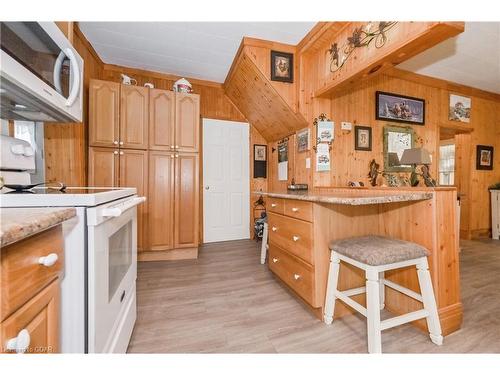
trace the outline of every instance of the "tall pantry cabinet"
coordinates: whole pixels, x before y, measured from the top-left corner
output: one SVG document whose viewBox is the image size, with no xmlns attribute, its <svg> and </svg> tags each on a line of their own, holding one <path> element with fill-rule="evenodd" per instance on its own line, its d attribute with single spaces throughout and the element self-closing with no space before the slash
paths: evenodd
<svg viewBox="0 0 500 375">
<path fill-rule="evenodd" d="M 199 224 L 199 155 L 200 129 L 199 95 L 194 94 L 176 93 L 172 91 L 125 85 L 108 81 L 92 80 L 90 84 L 89 159 L 89 185 L 94 186 L 123 186 L 136 187 L 139 195 L 146 196 L 148 201 L 138 210 L 138 238 L 139 260 L 160 260 L 193 258 L 197 256 Z"/>
</svg>

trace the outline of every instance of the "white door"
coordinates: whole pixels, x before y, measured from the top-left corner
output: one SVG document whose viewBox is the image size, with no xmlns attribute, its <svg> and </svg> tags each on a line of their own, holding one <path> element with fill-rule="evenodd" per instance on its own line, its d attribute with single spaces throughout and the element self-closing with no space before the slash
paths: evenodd
<svg viewBox="0 0 500 375">
<path fill-rule="evenodd" d="M 203 201 L 204 243 L 250 238 L 249 219 L 249 123 L 236 122 L 208 119 L 203 119 Z"/>
</svg>

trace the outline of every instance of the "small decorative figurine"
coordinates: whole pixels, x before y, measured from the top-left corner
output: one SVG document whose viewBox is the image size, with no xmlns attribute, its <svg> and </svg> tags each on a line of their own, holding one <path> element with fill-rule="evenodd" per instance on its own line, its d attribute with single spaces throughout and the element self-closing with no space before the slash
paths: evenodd
<svg viewBox="0 0 500 375">
<path fill-rule="evenodd" d="M 436 187 L 436 180 L 431 177 L 430 172 L 428 165 L 422 165 L 421 168 L 421 174 L 424 180 L 425 185 L 428 187 Z"/>
<path fill-rule="evenodd" d="M 379 169 L 380 167 L 381 166 L 377 163 L 376 162 L 373 158 L 369 165 L 369 172 L 368 177 L 370 178 L 370 182 L 372 186 L 377 186 L 377 178 L 380 173 Z"/>
</svg>

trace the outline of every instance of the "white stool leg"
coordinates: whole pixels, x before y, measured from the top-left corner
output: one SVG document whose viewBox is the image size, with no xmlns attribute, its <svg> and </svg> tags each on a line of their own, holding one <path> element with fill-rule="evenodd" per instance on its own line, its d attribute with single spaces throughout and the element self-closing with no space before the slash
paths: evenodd
<svg viewBox="0 0 500 375">
<path fill-rule="evenodd" d="M 366 272 L 367 316 L 368 351 L 370 353 L 381 353 L 381 336 L 380 313 L 380 296 L 379 273 L 375 270 L 371 269 L 367 269 Z"/>
<path fill-rule="evenodd" d="M 385 287 L 384 282 L 385 272 L 383 271 L 379 273 L 379 282 L 380 292 L 379 290 L 380 296 L 380 310 L 383 310 L 385 307 Z"/>
<path fill-rule="evenodd" d="M 268 233 L 268 224 L 266 223 L 264 223 L 263 235 L 262 239 L 261 252 L 261 261 L 260 259 L 261 264 L 265 264 L 266 257 L 267 253 Z"/>
<path fill-rule="evenodd" d="M 428 269 L 428 265 L 427 258 L 423 258 L 417 265 L 418 278 L 422 296 L 424 308 L 429 314 L 426 319 L 430 337 L 432 342 L 437 345 L 442 345 L 443 339 L 440 322 L 437 309 L 430 273 Z"/>
<path fill-rule="evenodd" d="M 332 324 L 333 318 L 335 307 L 335 299 L 336 301 L 335 293 L 337 289 L 338 282 L 340 261 L 336 253 L 332 251 L 331 254 L 331 259 L 329 269 L 327 287 L 325 305 L 324 322 L 327 324 Z"/>
</svg>

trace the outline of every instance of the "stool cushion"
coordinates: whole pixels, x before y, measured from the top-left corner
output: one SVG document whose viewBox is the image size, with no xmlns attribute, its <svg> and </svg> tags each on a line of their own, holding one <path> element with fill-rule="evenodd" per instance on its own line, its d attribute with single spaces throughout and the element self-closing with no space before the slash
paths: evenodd
<svg viewBox="0 0 500 375">
<path fill-rule="evenodd" d="M 365 264 L 374 266 L 383 265 L 424 257 L 429 255 L 429 251 L 423 246 L 411 242 L 374 235 L 356 237 L 332 241 L 329 246 L 331 250 L 357 261 Z"/>
</svg>

